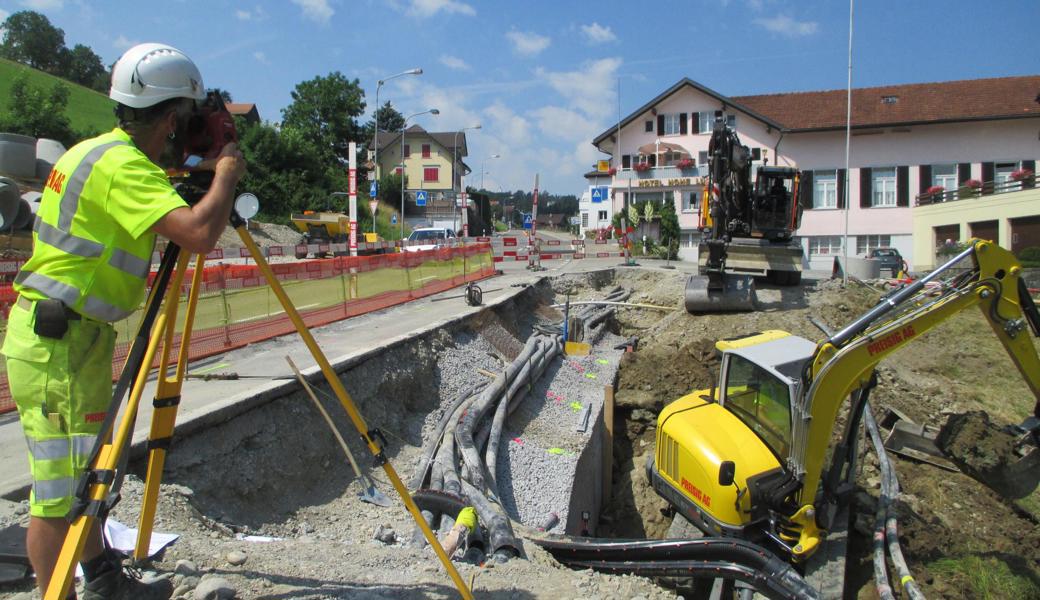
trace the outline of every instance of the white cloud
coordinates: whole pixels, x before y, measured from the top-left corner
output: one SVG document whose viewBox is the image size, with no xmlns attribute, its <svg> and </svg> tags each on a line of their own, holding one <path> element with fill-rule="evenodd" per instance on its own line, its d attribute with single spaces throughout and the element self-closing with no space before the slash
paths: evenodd
<svg viewBox="0 0 1040 600">
<path fill-rule="evenodd" d="M 496 137 L 509 141 L 512 147 L 521 147 L 531 143 L 530 124 L 523 116 L 517 114 L 509 107 L 499 101 L 497 101 L 483 110 L 490 123 L 484 127 L 495 132 Z"/>
<path fill-rule="evenodd" d="M 534 56 L 540 53 L 548 47 L 551 43 L 551 38 L 532 32 L 522 32 L 514 30 L 506 33 L 506 36 L 513 45 L 515 53 L 525 56 Z"/>
<path fill-rule="evenodd" d="M 126 50 L 140 43 L 139 41 L 131 40 L 120 34 L 113 42 L 113 46 L 117 49 L 121 50 Z"/>
<path fill-rule="evenodd" d="M 566 72 L 550 72 L 540 69 L 536 73 L 569 102 L 570 106 L 580 110 L 592 120 L 602 120 L 616 113 L 615 100 L 615 90 L 617 71 L 621 64 L 621 58 L 606 58 L 584 64 L 579 70 Z"/>
<path fill-rule="evenodd" d="M 21 0 L 21 5 L 29 9 L 40 11 L 43 10 L 60 10 L 63 8 L 64 0 Z"/>
<path fill-rule="evenodd" d="M 604 27 L 598 24 L 598 22 L 594 22 L 590 25 L 582 25 L 581 30 L 583 34 L 591 44 L 599 44 L 616 41 L 617 37 L 609 26 Z"/>
<path fill-rule="evenodd" d="M 267 58 L 265 53 L 261 51 L 255 51 L 252 56 L 260 63 L 264 65 L 270 65 L 270 61 Z"/>
<path fill-rule="evenodd" d="M 449 55 L 440 55 L 439 62 L 451 69 L 467 71 L 471 69 L 471 68 L 463 59 Z"/>
<path fill-rule="evenodd" d="M 234 12 L 237 19 L 244 21 L 248 21 L 252 19 L 252 14 L 247 10 L 238 9 Z"/>
<path fill-rule="evenodd" d="M 4 9 L 0 8 L 0 20 L 5 20 L 9 17 L 10 13 Z M 3 30 L 1 29 L 0 29 L 1 32 Z"/>
<path fill-rule="evenodd" d="M 426 18 L 431 17 L 442 11 L 448 14 L 454 13 L 471 16 L 476 16 L 476 11 L 471 5 L 454 0 L 411 0 L 410 5 L 406 12 L 407 15 L 420 18 Z"/>
<path fill-rule="evenodd" d="M 533 115 L 537 120 L 539 128 L 544 135 L 548 137 L 560 138 L 566 140 L 575 140 L 584 137 L 591 139 L 595 134 L 596 127 L 591 121 L 581 114 L 573 110 L 555 106 L 544 106 L 533 111 Z"/>
<path fill-rule="evenodd" d="M 327 23 L 335 12 L 329 4 L 328 0 L 292 0 L 292 2 L 300 7 L 303 11 L 304 16 L 307 18 L 323 24 Z"/>
<path fill-rule="evenodd" d="M 808 36 L 816 33 L 818 29 L 818 23 L 814 21 L 807 21 L 799 22 L 786 15 L 780 15 L 770 18 L 758 18 L 753 20 L 753 23 L 771 32 L 780 34 L 786 37 L 799 37 Z"/>
</svg>

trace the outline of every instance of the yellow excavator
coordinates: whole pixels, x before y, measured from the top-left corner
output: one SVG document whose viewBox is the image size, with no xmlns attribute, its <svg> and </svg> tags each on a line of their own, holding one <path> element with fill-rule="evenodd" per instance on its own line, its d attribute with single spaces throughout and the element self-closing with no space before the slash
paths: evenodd
<svg viewBox="0 0 1040 600">
<path fill-rule="evenodd" d="M 715 343 L 722 356 L 719 385 L 683 396 L 665 407 L 658 417 L 655 451 L 646 469 L 653 488 L 690 522 L 709 535 L 736 537 L 767 545 L 794 562 L 804 561 L 818 549 L 840 508 L 854 488 L 855 441 L 867 399 L 876 384 L 875 368 L 881 360 L 959 312 L 977 305 L 1036 398 L 1035 416 L 1013 429 L 1018 435 L 1013 456 L 1008 460 L 1007 477 L 1034 490 L 1040 470 L 1037 421 L 1040 416 L 1040 358 L 1029 333 L 1040 337 L 1040 315 L 1022 278 L 1022 268 L 1012 254 L 992 242 L 974 239 L 963 252 L 924 278 L 891 293 L 860 318 L 818 343 L 781 331 L 766 331 Z M 850 409 L 840 439 L 831 445 L 837 418 L 846 401 Z"/>
</svg>

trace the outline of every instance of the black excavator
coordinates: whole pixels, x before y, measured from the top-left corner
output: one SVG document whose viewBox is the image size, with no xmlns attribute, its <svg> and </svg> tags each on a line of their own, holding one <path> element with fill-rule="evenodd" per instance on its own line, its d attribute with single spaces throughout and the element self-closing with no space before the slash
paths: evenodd
<svg viewBox="0 0 1040 600">
<path fill-rule="evenodd" d="M 750 149 L 741 143 L 735 132 L 719 118 L 714 125 L 709 147 L 709 176 L 703 192 L 700 223 L 702 238 L 699 248 L 699 275 L 689 277 L 685 292 L 685 305 L 688 312 L 694 313 L 755 310 L 754 276 L 761 276 L 771 283 L 779 285 L 796 285 L 801 281 L 803 249 L 792 237 L 800 224 L 801 210 L 798 204 L 799 171 L 795 168 L 763 165 L 757 167 L 755 180 L 750 179 L 753 163 L 761 159 L 760 148 Z"/>
</svg>

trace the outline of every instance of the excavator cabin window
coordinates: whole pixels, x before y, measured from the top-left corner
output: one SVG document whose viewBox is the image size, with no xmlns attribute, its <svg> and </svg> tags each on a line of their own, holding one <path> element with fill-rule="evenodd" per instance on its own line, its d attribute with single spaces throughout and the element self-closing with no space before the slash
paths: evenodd
<svg viewBox="0 0 1040 600">
<path fill-rule="evenodd" d="M 728 358 L 724 406 L 757 434 L 770 448 L 781 461 L 788 456 L 791 445 L 791 417 L 789 388 L 785 383 L 766 370 L 745 358 L 732 353 Z"/>
</svg>

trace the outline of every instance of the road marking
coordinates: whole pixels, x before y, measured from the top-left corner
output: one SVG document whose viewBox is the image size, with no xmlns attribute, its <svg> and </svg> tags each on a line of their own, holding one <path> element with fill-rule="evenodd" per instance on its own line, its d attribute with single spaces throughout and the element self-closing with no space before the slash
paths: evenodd
<svg viewBox="0 0 1040 600">
<path fill-rule="evenodd" d="M 217 370 L 229 367 L 231 363 L 219 363 L 205 368 L 199 369 L 195 369 L 191 370 L 191 374 L 203 374 Z"/>
</svg>

